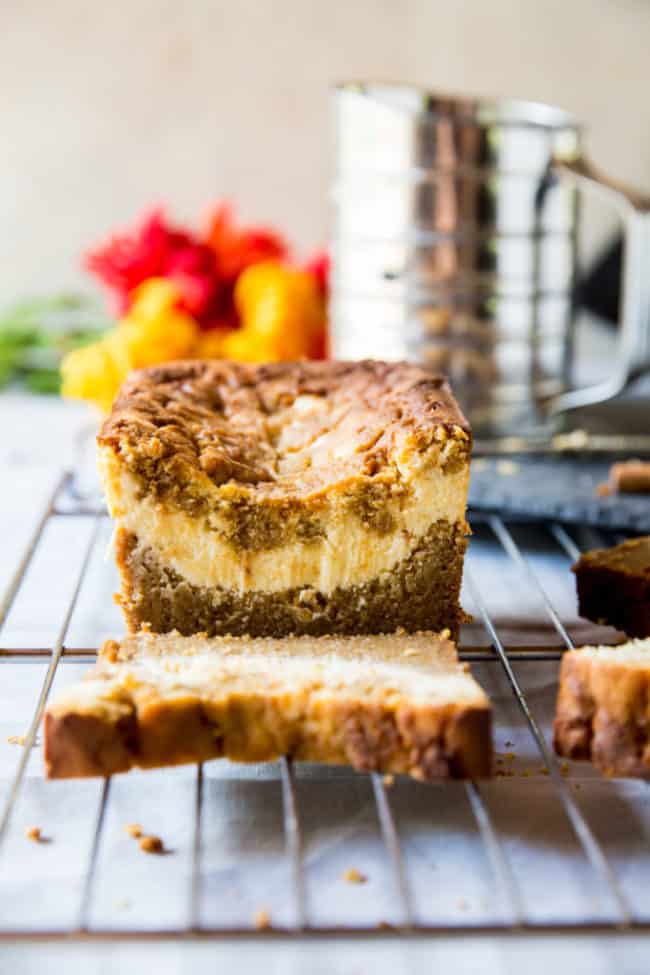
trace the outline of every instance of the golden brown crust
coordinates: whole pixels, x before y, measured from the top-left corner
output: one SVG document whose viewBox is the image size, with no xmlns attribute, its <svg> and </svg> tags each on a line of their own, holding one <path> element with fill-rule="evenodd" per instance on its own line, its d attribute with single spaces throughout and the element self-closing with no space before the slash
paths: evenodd
<svg viewBox="0 0 650 975">
<path fill-rule="evenodd" d="M 237 485 L 239 498 L 278 500 L 317 494 L 332 483 L 358 478 L 371 482 L 395 466 L 395 458 L 405 451 L 431 451 L 445 470 L 456 470 L 467 462 L 471 443 L 469 428 L 445 381 L 409 363 L 361 362 L 300 362 L 253 366 L 221 361 L 184 361 L 134 372 L 123 386 L 98 437 L 99 444 L 118 453 L 123 463 L 143 481 L 143 489 L 174 500 L 186 508 L 203 503 L 206 485 Z"/>
<path fill-rule="evenodd" d="M 418 712 L 374 707 L 359 702 L 334 704 L 319 711 L 320 730 L 312 723 L 299 729 L 262 696 L 231 703 L 228 718 L 236 711 L 239 720 L 220 735 L 217 730 L 227 717 L 223 711 L 215 710 L 208 721 L 199 700 L 159 704 L 138 715 L 136 738 L 125 735 L 123 729 L 88 715 L 74 716 L 47 714 L 45 726 L 45 759 L 48 778 L 105 777 L 134 768 L 150 768 L 202 762 L 221 757 L 246 763 L 272 761 L 285 754 L 301 761 L 352 766 L 360 771 L 408 774 L 422 782 L 451 778 L 485 778 L 491 776 L 491 716 L 488 708 L 459 708 L 426 721 L 426 730 L 418 730 Z M 97 751 L 94 744 L 99 736 L 112 744 Z"/>
<path fill-rule="evenodd" d="M 650 777 L 650 667 L 631 666 L 626 659 L 626 644 L 616 649 L 619 659 L 595 655 L 590 648 L 567 652 L 562 661 L 554 730 L 554 743 L 557 753 L 566 758 L 591 760 L 600 771 L 609 776 Z"/>
<path fill-rule="evenodd" d="M 274 660 L 266 688 L 260 678 L 228 684 L 228 676 L 190 688 L 156 679 L 156 644 L 164 659 L 170 646 L 185 655 L 178 667 L 183 674 L 201 639 L 134 637 L 126 639 L 124 651 L 107 650 L 90 676 L 91 692 L 82 686 L 48 708 L 45 720 L 45 763 L 49 778 L 106 776 L 135 767 L 145 768 L 203 761 L 222 756 L 245 762 L 270 761 L 287 754 L 298 760 L 351 765 L 360 770 L 410 774 L 423 782 L 443 778 L 485 777 L 491 774 L 491 714 L 488 700 L 455 662 L 454 646 L 432 634 L 421 634 L 423 679 L 431 680 L 439 668 L 441 685 L 451 675 L 454 690 L 416 696 L 396 676 L 361 693 L 366 680 L 372 686 L 376 670 L 371 666 L 359 685 L 357 654 L 372 645 L 367 637 L 358 649 L 334 638 L 321 641 L 290 641 L 285 654 L 279 641 L 254 641 L 253 652 L 268 642 L 268 656 Z M 286 661 L 294 655 L 304 659 L 305 645 L 312 649 L 314 661 L 320 656 L 335 670 L 332 680 L 325 685 L 319 671 L 312 680 L 299 680 L 288 671 L 286 682 L 279 686 Z M 145 671 L 129 669 L 141 654 L 130 648 L 143 639 L 151 641 Z M 247 658 L 246 647 L 233 649 L 226 641 L 223 652 Z M 408 657 L 400 667 L 405 673 L 418 672 Z M 357 668 L 356 677 L 347 679 L 347 669 Z M 377 652 L 377 661 L 383 660 L 381 647 Z M 112 706 L 117 695 L 120 708 Z M 386 646 L 390 638 L 380 638 Z"/>
<path fill-rule="evenodd" d="M 46 713 L 44 719 L 44 738 L 46 742 L 46 764 L 48 776 L 52 778 L 101 776 L 127 771 L 132 767 L 132 756 L 134 744 L 137 740 L 137 726 L 132 711 L 121 718 L 99 714 L 70 712 L 65 714 L 57 715 Z"/>
</svg>

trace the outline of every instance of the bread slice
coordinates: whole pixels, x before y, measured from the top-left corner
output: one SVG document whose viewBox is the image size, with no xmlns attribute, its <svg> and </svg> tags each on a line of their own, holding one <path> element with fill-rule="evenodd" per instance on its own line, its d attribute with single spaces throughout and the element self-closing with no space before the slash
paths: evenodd
<svg viewBox="0 0 650 975">
<path fill-rule="evenodd" d="M 603 622 L 625 632 L 629 637 L 644 638 L 650 636 L 650 536 L 630 539 L 612 548 L 592 550 L 583 554 L 572 568 L 575 575 L 580 615 L 596 622 Z"/>
<path fill-rule="evenodd" d="M 176 633 L 161 635 L 142 632 L 104 644 L 97 664 L 84 681 L 65 690 L 45 711 L 45 763 L 49 778 L 106 776 L 135 767 L 145 768 L 203 761 L 223 756 L 243 762 L 262 762 L 287 754 L 298 760 L 351 765 L 358 769 L 410 774 L 419 780 L 489 776 L 491 768 L 491 712 L 488 698 L 457 658 L 456 649 L 446 633 L 395 634 L 360 637 L 300 637 L 273 639 L 182 637 Z"/>
<path fill-rule="evenodd" d="M 650 778 L 650 637 L 611 647 L 586 647 L 566 653 L 562 661 L 554 733 L 555 750 L 562 756 L 575 759 L 589 759 L 606 775 Z"/>
</svg>

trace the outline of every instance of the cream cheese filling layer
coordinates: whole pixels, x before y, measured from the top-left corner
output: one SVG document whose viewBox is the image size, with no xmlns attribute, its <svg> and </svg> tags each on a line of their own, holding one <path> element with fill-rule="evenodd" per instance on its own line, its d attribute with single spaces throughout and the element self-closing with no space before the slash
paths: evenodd
<svg viewBox="0 0 650 975">
<path fill-rule="evenodd" d="M 433 523 L 441 519 L 455 524 L 464 520 L 469 472 L 467 468 L 448 475 L 435 468 L 415 474 L 410 482 L 413 490 L 407 501 L 390 505 L 395 527 L 385 535 L 368 530 L 346 504 L 333 502 L 325 518 L 325 536 L 309 542 L 295 540 L 268 550 L 244 551 L 233 546 L 219 534 L 218 516 L 211 515 L 211 531 L 205 526 L 203 519 L 169 507 L 149 496 L 140 497 L 137 481 L 127 470 L 114 470 L 105 482 L 110 511 L 118 526 L 137 536 L 140 542 L 154 550 L 162 562 L 196 586 L 229 588 L 240 593 L 252 591 L 276 592 L 297 587 L 312 587 L 327 595 L 337 588 L 363 584 L 407 558 Z M 224 518 L 223 529 L 225 535 L 228 527 Z"/>
</svg>

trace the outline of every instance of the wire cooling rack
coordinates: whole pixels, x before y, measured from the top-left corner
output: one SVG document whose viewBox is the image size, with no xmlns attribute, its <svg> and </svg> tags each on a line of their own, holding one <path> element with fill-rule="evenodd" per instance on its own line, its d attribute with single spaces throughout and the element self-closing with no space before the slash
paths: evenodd
<svg viewBox="0 0 650 975">
<path fill-rule="evenodd" d="M 0 603 L 0 732 L 0 938 L 103 939 L 300 935 L 362 937 L 399 931 L 409 936 L 521 932 L 647 931 L 650 927 L 650 815 L 646 783 L 602 780 L 589 766 L 557 762 L 549 745 L 558 663 L 563 651 L 576 643 L 616 637 L 577 619 L 569 565 L 585 546 L 614 540 L 589 529 L 566 529 L 556 524 L 508 524 L 496 516 L 476 521 L 465 573 L 464 602 L 475 618 L 461 639 L 461 653 L 494 701 L 497 775 L 493 781 L 427 785 L 342 769 L 294 765 L 287 759 L 264 766 L 241 766 L 222 760 L 198 766 L 131 774 L 108 781 L 44 782 L 40 749 L 40 720 L 52 688 L 79 679 L 100 639 L 119 634 L 121 623 L 109 597 L 117 582 L 104 550 L 112 532 L 106 512 L 75 494 L 73 479 L 66 473 L 56 485 L 19 556 Z M 167 853 L 156 857 L 143 854 L 123 827 L 134 820 L 162 837 Z M 32 843 L 24 835 L 30 826 L 40 827 L 44 842 Z"/>
</svg>

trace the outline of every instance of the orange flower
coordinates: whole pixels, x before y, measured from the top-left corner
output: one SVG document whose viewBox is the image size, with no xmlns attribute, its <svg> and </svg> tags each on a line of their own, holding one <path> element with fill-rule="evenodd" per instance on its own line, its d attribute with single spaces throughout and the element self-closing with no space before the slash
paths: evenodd
<svg viewBox="0 0 650 975">
<path fill-rule="evenodd" d="M 238 228 L 235 226 L 232 209 L 226 202 L 219 204 L 210 217 L 206 238 L 207 243 L 214 253 L 218 272 L 224 283 L 232 285 L 244 270 L 254 264 L 272 259 L 284 259 L 288 257 L 289 249 L 283 237 L 269 228 L 255 226 Z"/>
<path fill-rule="evenodd" d="M 313 274 L 273 261 L 254 264 L 239 276 L 235 289 L 234 302 L 242 324 L 241 328 L 225 336 L 223 342 L 223 354 L 230 358 L 253 362 L 292 360 L 313 356 L 322 346 L 325 324 L 325 307 Z"/>
</svg>

